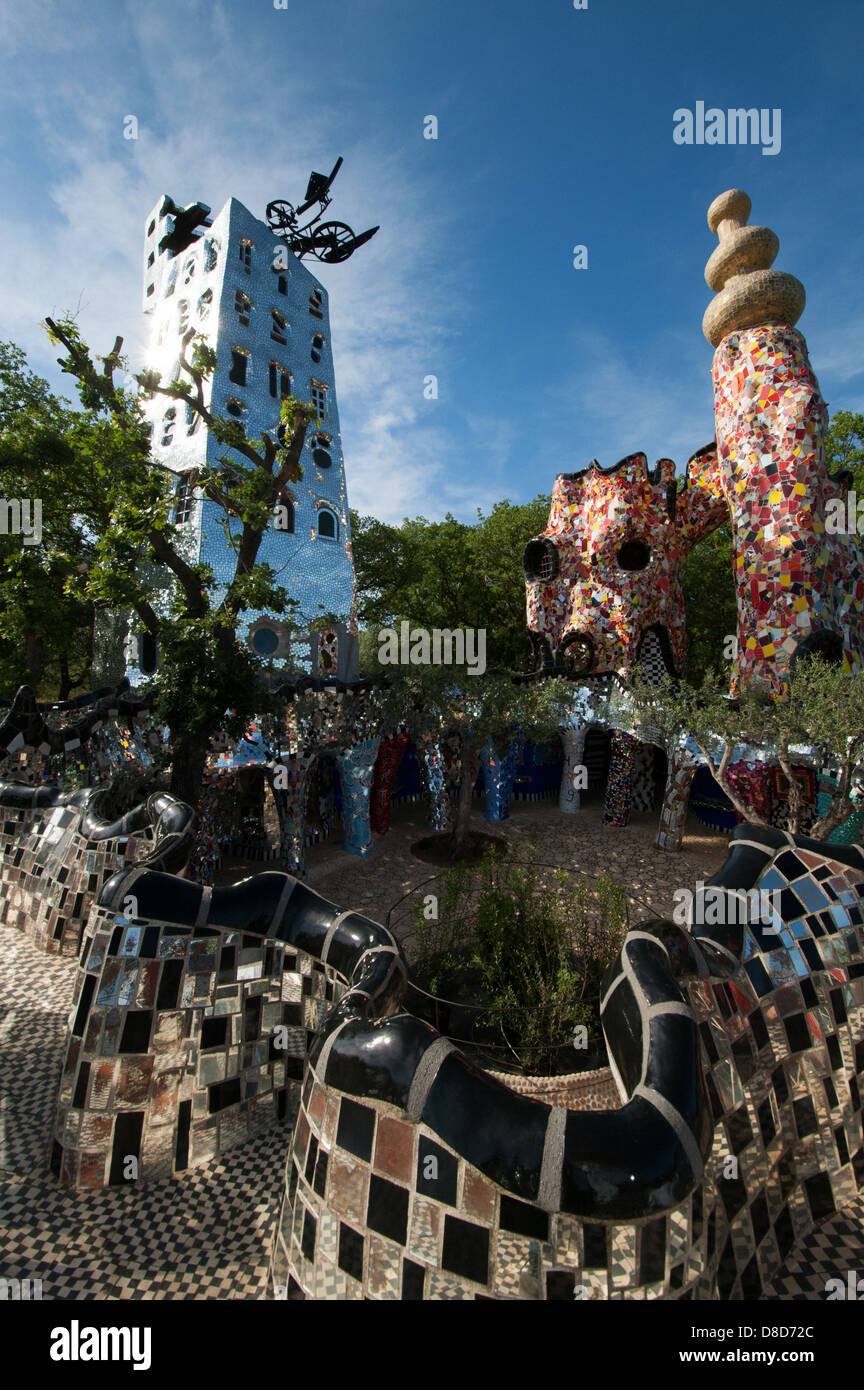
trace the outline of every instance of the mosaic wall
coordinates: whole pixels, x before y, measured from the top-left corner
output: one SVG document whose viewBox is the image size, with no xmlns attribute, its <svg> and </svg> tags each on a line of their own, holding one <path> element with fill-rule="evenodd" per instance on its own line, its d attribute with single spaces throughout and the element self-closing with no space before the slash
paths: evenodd
<svg viewBox="0 0 864 1390">
<path fill-rule="evenodd" d="M 117 873 L 105 887 L 87 925 L 76 983 L 57 1111 L 52 1168 L 65 1186 L 94 1187 L 170 1177 L 221 1154 L 259 1131 L 295 1116 L 308 1043 L 341 996 L 356 959 L 363 958 L 366 969 L 382 956 L 391 974 L 397 948 L 385 929 L 355 913 L 341 911 L 289 875 L 267 872 L 228 887 L 212 889 L 148 869 Z"/>
<path fill-rule="evenodd" d="M 106 880 L 121 868 L 144 862 L 173 870 L 182 869 L 191 848 L 193 817 L 192 809 L 166 793 L 155 793 L 118 820 L 103 819 L 100 813 L 106 793 L 92 788 L 68 794 L 50 786 L 33 789 L 8 784 L 0 786 L 0 917 L 6 925 L 21 928 L 44 952 L 77 955 L 90 908 Z"/>
<path fill-rule="evenodd" d="M 657 921 L 632 930 L 606 980 L 603 1019 L 610 1059 L 622 1097 L 617 1109 L 582 1111 L 517 1093 L 471 1065 L 450 1042 L 405 1013 L 380 1017 L 366 990 L 350 988 L 311 1046 L 272 1272 L 277 1297 L 404 1299 L 757 1298 L 793 1245 L 818 1221 L 851 1200 L 864 1182 L 860 1082 L 864 1067 L 864 852 L 742 826 L 733 836 L 728 863 L 714 879 L 729 926 L 684 928 Z M 767 924 L 738 921 L 729 894 L 754 887 L 779 894 L 780 915 Z"/>
</svg>

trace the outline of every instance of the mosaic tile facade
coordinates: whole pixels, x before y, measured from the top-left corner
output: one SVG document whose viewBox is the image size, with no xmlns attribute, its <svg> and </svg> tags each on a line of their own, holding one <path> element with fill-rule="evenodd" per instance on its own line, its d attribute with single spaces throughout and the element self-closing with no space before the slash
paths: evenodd
<svg viewBox="0 0 864 1390">
<path fill-rule="evenodd" d="M 621 1098 L 619 1108 L 580 1113 L 517 1094 L 472 1066 L 448 1041 L 404 1013 L 375 1018 L 368 994 L 350 989 L 312 1046 L 286 1179 L 286 1193 L 274 1255 L 273 1282 L 290 1297 L 400 1299 L 577 1298 L 751 1299 L 761 1297 L 795 1243 L 827 1216 L 853 1201 L 864 1182 L 860 1088 L 864 1064 L 864 852 L 742 826 L 733 836 L 729 861 L 712 882 L 728 904 L 735 890 L 777 892 L 783 911 L 767 925 L 726 910 L 727 926 L 684 928 L 656 921 L 632 930 L 604 985 L 603 1027 Z"/>
<path fill-rule="evenodd" d="M 91 906 L 105 882 L 121 868 L 144 862 L 173 870 L 182 868 L 191 849 L 194 816 L 190 808 L 166 793 L 155 793 L 118 820 L 102 819 L 100 812 L 105 792 L 91 789 L 66 794 L 55 788 L 30 789 L 8 784 L 0 786 L 0 916 L 6 924 L 22 929 L 44 952 L 76 955 Z"/>
<path fill-rule="evenodd" d="M 171 1177 L 210 1160 L 295 1114 L 308 1044 L 345 989 L 344 959 L 363 954 L 368 967 L 382 950 L 389 970 L 397 952 L 389 932 L 355 913 L 343 913 L 292 877 L 268 872 L 229 887 L 213 889 L 146 869 L 118 873 L 107 884 L 88 921 L 77 973 L 56 1118 L 52 1168 L 65 1186 L 95 1187 Z"/>
</svg>

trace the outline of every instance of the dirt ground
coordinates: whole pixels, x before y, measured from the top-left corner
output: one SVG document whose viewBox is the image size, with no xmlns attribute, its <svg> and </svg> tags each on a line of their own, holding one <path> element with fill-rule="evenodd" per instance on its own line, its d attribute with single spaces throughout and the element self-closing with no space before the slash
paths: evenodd
<svg viewBox="0 0 864 1390">
<path fill-rule="evenodd" d="M 522 854 L 529 855 L 532 838 L 536 841 L 537 859 L 541 864 L 571 868 L 593 876 L 604 872 L 626 888 L 632 903 L 632 918 L 671 915 L 676 888 L 693 888 L 697 879 L 707 880 L 726 860 L 726 836 L 712 833 L 691 816 L 680 854 L 670 855 L 654 846 L 659 811 L 636 813 L 626 829 L 602 825 L 602 797 L 586 798 L 582 811 L 574 815 L 561 813 L 555 801 L 513 801 L 508 821 L 491 823 L 484 820 L 479 798 L 472 813 L 471 829 L 502 835 Z M 411 845 L 429 833 L 422 800 L 394 807 L 389 833 L 375 837 L 375 853 L 364 859 L 344 852 L 339 826 L 328 841 L 307 848 L 307 883 L 342 908 L 352 908 L 382 923 L 388 923 L 398 936 L 414 928 L 408 905 L 399 901 L 425 883 L 433 893 L 436 868 L 412 855 Z M 217 878 L 218 883 L 232 883 L 276 864 L 227 859 Z"/>
</svg>

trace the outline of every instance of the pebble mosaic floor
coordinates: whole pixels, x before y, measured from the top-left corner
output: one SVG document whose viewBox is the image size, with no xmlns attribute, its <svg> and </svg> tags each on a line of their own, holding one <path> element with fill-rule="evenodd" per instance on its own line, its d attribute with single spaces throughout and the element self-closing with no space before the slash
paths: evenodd
<svg viewBox="0 0 864 1390">
<path fill-rule="evenodd" d="M 39 954 L 18 930 L 0 926 L 0 1278 L 41 1278 L 43 1300 L 261 1300 L 269 1298 L 267 1270 L 289 1137 L 288 1129 L 266 1135 L 175 1181 L 141 1188 L 80 1192 L 59 1188 L 47 1170 L 47 1153 L 74 974 L 74 961 Z M 829 1219 L 794 1249 L 766 1297 L 779 1300 L 824 1299 L 827 1280 L 852 1269 L 864 1273 L 864 1192 L 854 1204 Z M 648 825 L 641 833 L 632 826 L 618 852 L 632 863 L 638 840 L 649 869 L 640 886 L 650 899 L 660 887 L 659 872 L 665 858 L 651 849 Z M 386 905 L 397 897 L 383 852 L 373 860 L 346 864 L 345 874 L 368 870 L 364 896 Z M 311 877 L 320 891 L 329 892 L 320 879 L 343 878 L 342 854 L 330 848 Z M 519 839 L 532 822 L 547 822 L 550 831 L 559 818 L 551 807 L 533 807 L 519 827 Z M 397 882 L 410 867 L 398 835 Z M 717 840 L 692 853 L 697 860 L 714 859 Z M 590 816 L 584 824 L 592 841 L 598 829 Z M 415 883 L 429 870 L 413 861 Z M 409 841 L 419 827 L 405 825 L 403 835 Z M 716 865 L 698 864 L 706 878 Z M 373 883 L 376 860 L 380 882 Z"/>
</svg>

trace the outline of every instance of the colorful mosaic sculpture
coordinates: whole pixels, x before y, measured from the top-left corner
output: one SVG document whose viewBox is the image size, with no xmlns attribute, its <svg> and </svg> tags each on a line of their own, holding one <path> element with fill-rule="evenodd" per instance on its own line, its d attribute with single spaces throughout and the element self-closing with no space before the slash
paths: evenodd
<svg viewBox="0 0 864 1390">
<path fill-rule="evenodd" d="M 731 518 L 738 603 L 738 649 L 731 691 L 756 683 L 776 697 L 784 696 L 795 655 L 814 648 L 842 660 L 852 673 L 864 666 L 864 551 L 855 533 L 828 529 L 829 503 L 846 498 L 846 481 L 828 476 L 823 453 L 827 414 L 802 336 L 793 326 L 804 307 L 804 290 L 795 278 L 769 268 L 779 248 L 776 236 L 766 228 L 746 226 L 751 202 L 745 193 L 732 189 L 711 203 L 707 220 L 721 241 L 706 267 L 706 281 L 719 293 L 706 312 L 703 330 L 716 349 L 713 367 L 716 443 L 697 452 L 688 464 L 684 488 L 675 498 L 674 464 L 664 459 L 649 473 L 644 454 L 631 455 L 606 473 L 598 467 L 556 478 L 547 531 L 527 544 L 524 558 L 529 626 L 544 664 L 573 674 L 617 671 L 625 679 L 630 675 L 646 631 L 653 629 L 662 636 L 667 669 L 681 669 L 684 647 L 683 604 L 678 576 L 682 559 L 702 537 Z"/>
</svg>

